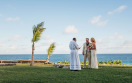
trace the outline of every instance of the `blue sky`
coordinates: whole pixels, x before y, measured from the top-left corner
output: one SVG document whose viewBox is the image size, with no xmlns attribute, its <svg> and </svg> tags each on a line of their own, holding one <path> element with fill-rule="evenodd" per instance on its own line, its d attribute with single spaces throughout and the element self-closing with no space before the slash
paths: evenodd
<svg viewBox="0 0 132 83">
<path fill-rule="evenodd" d="M 31 54 L 32 50 L 31 44 L 32 46 L 32 44 L 31 40 L 33 35 L 32 33 L 32 29 L 33 25 L 37 25 L 39 23 L 44 21 L 45 22 L 44 26 L 46 29 L 43 33 L 41 37 L 41 40 L 36 43 L 35 44 L 35 53 L 38 54 L 46 54 L 49 46 L 52 42 L 56 42 L 56 50 L 53 52 L 56 54 L 69 54 L 70 52 L 69 47 L 69 43 L 72 39 L 73 37 L 77 37 L 77 42 L 81 47 L 85 41 L 85 38 L 89 38 L 93 37 L 96 39 L 97 45 L 97 53 L 132 53 L 132 15 L 132 4 L 131 6 L 132 1 L 130 0 L 96 0 L 62 0 L 31 0 L 33 1 L 27 0 L 29 1 L 23 0 L 5 0 L 0 2 L 0 54 Z M 78 53 L 82 53 L 82 49 L 80 49 Z"/>
</svg>

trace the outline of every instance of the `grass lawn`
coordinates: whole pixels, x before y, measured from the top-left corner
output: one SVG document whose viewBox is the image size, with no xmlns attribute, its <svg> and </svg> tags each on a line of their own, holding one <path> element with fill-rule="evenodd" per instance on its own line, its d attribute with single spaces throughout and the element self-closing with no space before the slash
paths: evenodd
<svg viewBox="0 0 132 83">
<path fill-rule="evenodd" d="M 50 83 L 87 83 L 85 82 L 90 83 L 132 83 L 132 66 L 99 66 L 99 69 L 91 69 L 85 68 L 87 69 L 83 69 L 80 71 L 71 71 L 68 69 L 57 68 L 53 68 L 52 65 L 36 64 L 32 67 L 29 66 L 29 64 L 18 64 L 15 66 L 0 66 L 0 83 L 47 83 L 45 82 Z"/>
</svg>

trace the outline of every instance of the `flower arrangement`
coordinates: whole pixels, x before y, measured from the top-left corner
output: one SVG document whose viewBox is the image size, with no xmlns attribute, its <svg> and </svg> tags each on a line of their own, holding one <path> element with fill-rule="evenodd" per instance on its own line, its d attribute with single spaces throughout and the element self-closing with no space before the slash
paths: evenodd
<svg viewBox="0 0 132 83">
<path fill-rule="evenodd" d="M 93 49 L 93 45 L 89 45 L 88 48 L 88 52 L 92 47 Z"/>
</svg>

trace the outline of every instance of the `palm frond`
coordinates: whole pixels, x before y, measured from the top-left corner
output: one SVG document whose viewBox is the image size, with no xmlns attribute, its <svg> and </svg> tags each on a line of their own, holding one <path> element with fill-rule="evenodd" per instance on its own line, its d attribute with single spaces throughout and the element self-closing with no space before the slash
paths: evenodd
<svg viewBox="0 0 132 83">
<path fill-rule="evenodd" d="M 34 24 L 33 29 L 33 34 L 36 32 L 37 28 Z"/>
<path fill-rule="evenodd" d="M 42 22 L 38 24 L 37 27 L 37 28 L 41 29 L 39 28 L 43 28 L 44 22 Z"/>
<path fill-rule="evenodd" d="M 42 28 L 44 23 L 45 22 L 41 22 L 41 23 L 37 25 L 37 28 L 34 24 L 33 29 L 33 35 L 32 42 L 36 42 L 40 39 L 41 35 L 44 30 L 45 29 L 47 28 Z"/>
<path fill-rule="evenodd" d="M 39 31 L 40 33 L 44 31 L 44 29 L 47 29 L 45 28 L 40 28 Z"/>
<path fill-rule="evenodd" d="M 41 32 L 40 34 L 39 30 L 37 30 L 34 35 L 32 40 L 33 42 L 37 42 L 40 38 L 41 36 Z"/>
<path fill-rule="evenodd" d="M 41 35 L 42 34 L 38 31 L 37 31 L 35 36 L 33 37 L 35 37 L 34 41 L 36 42 L 40 39 Z"/>
<path fill-rule="evenodd" d="M 55 43 L 52 43 L 49 48 L 48 51 L 48 55 L 51 55 L 55 49 L 56 45 L 55 47 Z"/>
</svg>

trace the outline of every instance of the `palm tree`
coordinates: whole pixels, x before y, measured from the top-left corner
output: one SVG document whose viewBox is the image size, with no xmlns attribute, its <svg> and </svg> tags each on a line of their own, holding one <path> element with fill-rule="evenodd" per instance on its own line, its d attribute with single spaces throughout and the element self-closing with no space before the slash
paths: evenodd
<svg viewBox="0 0 132 83">
<path fill-rule="evenodd" d="M 37 25 L 37 28 L 34 24 L 33 29 L 33 34 L 32 43 L 33 41 L 32 50 L 32 60 L 30 66 L 34 66 L 34 50 L 35 50 L 34 46 L 34 42 L 36 42 L 40 40 L 41 35 L 44 30 L 45 29 L 47 28 L 43 28 L 44 22 L 41 22 L 41 23 Z"/>
<path fill-rule="evenodd" d="M 48 63 L 49 61 L 49 55 L 52 55 L 53 51 L 54 51 L 56 46 L 55 47 L 55 43 L 52 43 L 48 49 L 48 54 L 47 59 L 45 63 Z"/>
</svg>

